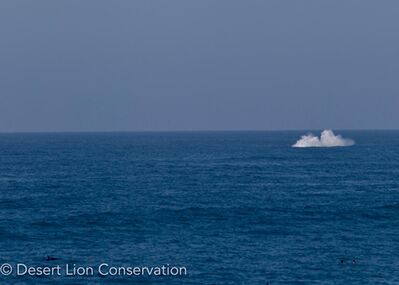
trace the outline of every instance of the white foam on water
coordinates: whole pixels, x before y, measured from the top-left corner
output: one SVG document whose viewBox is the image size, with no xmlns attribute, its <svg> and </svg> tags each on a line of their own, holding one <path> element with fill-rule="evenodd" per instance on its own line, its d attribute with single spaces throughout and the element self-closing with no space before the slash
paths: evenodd
<svg viewBox="0 0 399 285">
<path fill-rule="evenodd" d="M 302 148 L 307 147 L 340 147 L 351 146 L 355 144 L 354 140 L 350 139 L 344 138 L 340 135 L 335 135 L 332 130 L 324 130 L 321 134 L 320 138 L 312 134 L 304 135 L 291 147 L 298 147 Z"/>
</svg>

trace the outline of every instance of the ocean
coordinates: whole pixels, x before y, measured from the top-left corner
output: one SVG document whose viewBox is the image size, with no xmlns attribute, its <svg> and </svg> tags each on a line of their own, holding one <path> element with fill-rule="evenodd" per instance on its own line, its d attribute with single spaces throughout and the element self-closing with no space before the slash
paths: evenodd
<svg viewBox="0 0 399 285">
<path fill-rule="evenodd" d="M 342 135 L 355 141 L 355 145 L 344 147 L 292 148 L 303 132 L 282 132 L 177 132 L 119 133 L 70 133 L 0 134 L 0 284 L 282 284 L 399 284 L 399 131 L 338 131 Z M 154 275 L 155 270 L 163 267 L 169 274 Z M 40 268 L 54 268 L 50 274 L 40 274 Z M 143 274 L 127 274 L 127 268 L 135 268 Z M 177 275 L 171 273 L 173 268 L 183 270 Z M 56 266 L 60 266 L 60 275 L 55 270 Z M 67 276 L 66 265 L 72 271 Z"/>
</svg>

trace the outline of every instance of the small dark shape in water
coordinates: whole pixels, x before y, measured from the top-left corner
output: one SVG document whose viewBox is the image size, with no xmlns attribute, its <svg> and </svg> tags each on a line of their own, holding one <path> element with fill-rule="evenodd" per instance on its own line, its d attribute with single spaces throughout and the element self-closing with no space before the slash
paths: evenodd
<svg viewBox="0 0 399 285">
<path fill-rule="evenodd" d="M 344 260 L 340 260 L 341 264 L 345 263 L 344 262 Z"/>
<path fill-rule="evenodd" d="M 48 261 L 60 260 L 58 259 L 60 258 L 56 258 L 51 256 L 47 256 L 46 259 Z"/>
</svg>

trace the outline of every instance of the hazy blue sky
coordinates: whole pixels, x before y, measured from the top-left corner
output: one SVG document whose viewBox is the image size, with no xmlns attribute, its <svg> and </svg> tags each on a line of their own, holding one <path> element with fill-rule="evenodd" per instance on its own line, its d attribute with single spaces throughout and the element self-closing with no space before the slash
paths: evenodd
<svg viewBox="0 0 399 285">
<path fill-rule="evenodd" d="M 335 128 L 399 128 L 399 1 L 353 1 L 349 0 L 333 1 L 229 0 L 167 1 L 99 0 L 29 1 L 0 1 L 0 131 L 198 130 L 312 129 Z"/>
</svg>

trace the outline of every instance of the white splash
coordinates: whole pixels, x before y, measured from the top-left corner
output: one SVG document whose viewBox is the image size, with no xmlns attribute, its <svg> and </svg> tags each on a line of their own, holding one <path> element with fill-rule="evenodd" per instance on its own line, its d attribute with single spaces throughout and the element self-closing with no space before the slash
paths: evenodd
<svg viewBox="0 0 399 285">
<path fill-rule="evenodd" d="M 320 138 L 312 134 L 304 135 L 292 146 L 295 147 L 338 147 L 351 146 L 355 144 L 355 143 L 352 139 L 348 139 L 344 138 L 340 135 L 335 135 L 332 130 L 324 130 L 321 134 Z"/>
</svg>

